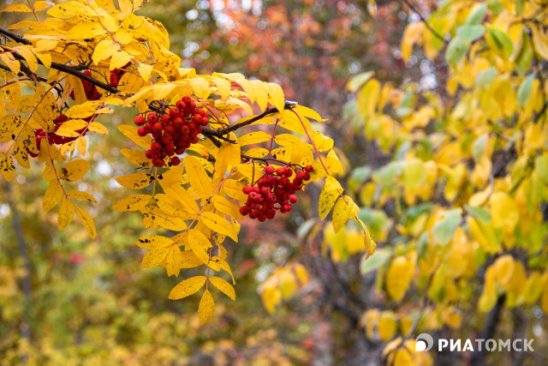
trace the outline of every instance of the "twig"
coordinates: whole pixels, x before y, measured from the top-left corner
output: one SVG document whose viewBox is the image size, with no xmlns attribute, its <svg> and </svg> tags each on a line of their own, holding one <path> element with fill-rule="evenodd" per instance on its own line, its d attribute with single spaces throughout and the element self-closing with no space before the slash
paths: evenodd
<svg viewBox="0 0 548 366">
<path fill-rule="evenodd" d="M 443 44 L 447 44 L 448 42 L 445 38 L 432 27 L 428 21 L 416 7 L 416 6 L 409 1 L 410 0 L 400 0 L 404 3 L 414 12 L 418 15 L 420 19 L 432 34 L 439 39 L 445 43 Z"/>
</svg>

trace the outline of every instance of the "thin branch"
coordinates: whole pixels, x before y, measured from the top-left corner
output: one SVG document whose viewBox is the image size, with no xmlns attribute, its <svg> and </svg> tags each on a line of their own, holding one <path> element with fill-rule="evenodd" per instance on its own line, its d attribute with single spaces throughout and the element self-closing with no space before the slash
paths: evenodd
<svg viewBox="0 0 548 366">
<path fill-rule="evenodd" d="M 233 125 L 228 127 L 216 130 L 211 130 L 211 135 L 218 137 L 228 134 L 241 128 L 251 124 L 271 114 L 279 112 L 277 108 L 271 107 L 262 113 L 242 122 Z M 285 101 L 284 109 L 289 110 L 293 109 L 298 103 L 291 101 Z"/>
<path fill-rule="evenodd" d="M 94 85 L 111 93 L 115 94 L 120 92 L 120 90 L 83 73 L 80 66 L 71 66 L 55 62 L 51 62 L 51 68 L 65 73 L 70 74 L 79 78 L 87 81 Z M 3 28 L 0 28 L 0 34 L 3 34 L 9 37 L 15 41 L 27 45 L 32 45 L 32 42 L 23 37 L 19 35 L 9 31 Z M 20 61 L 26 61 L 23 57 L 15 52 L 13 52 L 14 57 L 15 57 Z M 42 64 L 40 60 L 38 60 L 40 64 Z"/>
<path fill-rule="evenodd" d="M 400 0 L 404 3 L 414 12 L 418 15 L 420 19 L 431 33 L 446 44 L 449 42 L 439 33 L 432 27 L 424 15 L 417 9 L 415 5 L 408 0 Z"/>
</svg>

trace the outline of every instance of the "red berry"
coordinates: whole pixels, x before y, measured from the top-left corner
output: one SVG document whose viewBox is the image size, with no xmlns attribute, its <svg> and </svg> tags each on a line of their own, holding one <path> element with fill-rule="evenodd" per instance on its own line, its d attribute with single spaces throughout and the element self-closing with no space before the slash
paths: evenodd
<svg viewBox="0 0 548 366">
<path fill-rule="evenodd" d="M 134 122 L 137 126 L 141 126 L 144 125 L 146 121 L 145 120 L 143 116 L 139 115 L 134 118 Z"/>
<path fill-rule="evenodd" d="M 246 216 L 249 212 L 249 208 L 247 206 L 244 206 L 240 207 L 239 211 L 241 215 Z"/>
<path fill-rule="evenodd" d="M 269 165 L 269 167 L 268 165 L 265 169 L 265 173 L 269 175 L 273 174 L 275 170 L 275 168 Z"/>
<path fill-rule="evenodd" d="M 180 164 L 180 158 L 176 156 L 175 156 L 171 158 L 171 165 L 176 166 Z"/>
<path fill-rule="evenodd" d="M 144 127 L 141 127 L 137 129 L 137 131 L 138 135 L 142 137 L 147 135 L 147 133 Z"/>
<path fill-rule="evenodd" d="M 147 116 L 147 120 L 152 123 L 156 123 L 158 120 L 158 115 L 154 112 L 150 112 Z"/>
</svg>

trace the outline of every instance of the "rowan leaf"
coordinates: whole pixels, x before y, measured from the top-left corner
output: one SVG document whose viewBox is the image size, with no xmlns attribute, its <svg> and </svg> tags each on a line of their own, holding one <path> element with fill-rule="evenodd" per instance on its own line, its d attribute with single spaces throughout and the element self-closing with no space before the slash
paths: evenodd
<svg viewBox="0 0 548 366">
<path fill-rule="evenodd" d="M 199 319 L 201 324 L 207 323 L 213 316 L 215 306 L 213 297 L 210 292 L 210 291 L 206 289 L 203 294 L 199 304 L 198 313 Z"/>
<path fill-rule="evenodd" d="M 236 294 L 233 286 L 224 279 L 220 277 L 214 276 L 209 278 L 210 283 L 220 291 L 230 298 L 230 299 L 235 300 L 236 298 Z"/>
<path fill-rule="evenodd" d="M 205 285 L 207 278 L 206 276 L 195 276 L 184 280 L 178 283 L 169 293 L 168 298 L 172 300 L 178 300 L 192 295 L 197 292 Z"/>
</svg>

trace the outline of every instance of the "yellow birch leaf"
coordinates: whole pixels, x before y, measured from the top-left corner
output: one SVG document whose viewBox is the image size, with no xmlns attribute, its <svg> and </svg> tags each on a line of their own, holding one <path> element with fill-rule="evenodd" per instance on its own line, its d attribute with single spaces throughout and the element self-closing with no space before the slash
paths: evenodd
<svg viewBox="0 0 548 366">
<path fill-rule="evenodd" d="M 152 181 L 152 176 L 148 173 L 143 172 L 135 173 L 118 177 L 115 178 L 118 183 L 123 186 L 130 189 L 141 189 L 147 187 Z"/>
<path fill-rule="evenodd" d="M 220 277 L 214 276 L 209 278 L 210 283 L 220 291 L 230 298 L 230 299 L 235 300 L 236 298 L 236 294 L 233 286 L 224 279 Z"/>
<path fill-rule="evenodd" d="M 192 295 L 200 290 L 205 284 L 207 279 L 206 276 L 194 276 L 180 282 L 169 292 L 168 298 L 172 300 L 176 300 L 184 298 Z"/>
<path fill-rule="evenodd" d="M 396 333 L 397 329 L 397 318 L 395 314 L 391 311 L 383 311 L 380 315 L 378 322 L 378 331 L 379 337 L 382 341 L 386 341 L 392 339 Z"/>
<path fill-rule="evenodd" d="M 213 297 L 210 292 L 210 291 L 206 289 L 203 294 L 199 304 L 198 312 L 198 316 L 201 324 L 205 324 L 212 318 L 214 311 L 214 306 L 215 306 Z"/>
<path fill-rule="evenodd" d="M 131 195 L 121 199 L 114 203 L 113 208 L 120 212 L 137 211 L 143 208 L 150 202 L 151 196 L 142 194 L 137 194 L 135 195 Z"/>
<path fill-rule="evenodd" d="M 76 210 L 77 213 L 80 218 L 90 237 L 93 239 L 96 237 L 96 229 L 95 224 L 92 217 L 91 216 L 87 211 L 79 207 L 75 206 Z"/>
<path fill-rule="evenodd" d="M 211 180 L 202 164 L 200 162 L 198 158 L 191 156 L 184 158 L 185 170 L 191 186 L 200 198 L 207 198 L 213 196 L 213 186 Z"/>
<path fill-rule="evenodd" d="M 414 270 L 414 263 L 410 258 L 403 256 L 399 256 L 392 261 L 388 269 L 386 276 L 386 288 L 388 293 L 395 301 L 400 302 L 404 296 L 411 282 Z"/>
</svg>

